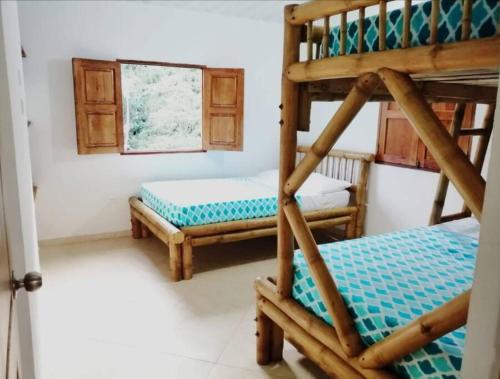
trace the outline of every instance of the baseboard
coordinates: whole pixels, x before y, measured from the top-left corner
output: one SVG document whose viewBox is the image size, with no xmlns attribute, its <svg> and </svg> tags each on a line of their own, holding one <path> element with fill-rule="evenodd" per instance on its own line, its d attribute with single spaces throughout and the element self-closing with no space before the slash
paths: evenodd
<svg viewBox="0 0 500 379">
<path fill-rule="evenodd" d="M 38 243 L 40 247 L 49 246 L 53 246 L 66 244 L 79 243 L 93 241 L 125 237 L 131 236 L 131 230 L 123 230 L 114 232 L 83 235 L 67 237 L 50 239 L 41 240 L 40 239 Z"/>
</svg>

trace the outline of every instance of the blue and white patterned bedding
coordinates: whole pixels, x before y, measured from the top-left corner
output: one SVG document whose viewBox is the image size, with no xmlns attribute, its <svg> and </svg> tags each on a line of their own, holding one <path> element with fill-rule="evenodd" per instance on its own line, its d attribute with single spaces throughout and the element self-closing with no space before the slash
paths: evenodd
<svg viewBox="0 0 500 379">
<path fill-rule="evenodd" d="M 496 35 L 500 11 L 500 2 L 496 0 L 474 0 L 473 2 L 470 39 L 489 37 Z M 463 2 L 459 0 L 441 0 L 437 39 L 440 44 L 461 41 L 461 20 L 463 12 Z M 430 41 L 430 26 L 431 0 L 412 5 L 411 32 L 410 47 L 429 45 Z M 401 47 L 403 30 L 403 13 L 401 9 L 396 9 L 387 13 L 386 32 L 386 49 L 396 49 Z M 363 48 L 363 52 L 369 52 L 378 51 L 379 23 L 379 16 L 372 16 L 365 19 L 364 29 L 365 29 Z M 347 24 L 346 43 L 346 54 L 356 54 L 358 42 L 358 22 L 354 21 Z M 330 56 L 339 56 L 340 44 L 340 27 L 333 27 L 330 33 Z"/>
<path fill-rule="evenodd" d="M 423 314 L 439 306 L 470 288 L 472 284 L 476 253 L 478 245 L 477 239 L 437 227 L 421 227 L 409 230 L 320 245 L 320 251 L 355 321 L 356 326 L 366 344 L 371 345 Z M 442 337 L 393 365 L 395 371 L 404 378 L 431 378 L 450 379 L 459 377 L 465 336 L 465 326 Z M 311 277 L 305 260 L 301 252 L 297 251 L 294 257 L 294 269 L 293 298 L 331 325 L 333 320 L 329 316 Z"/>
</svg>

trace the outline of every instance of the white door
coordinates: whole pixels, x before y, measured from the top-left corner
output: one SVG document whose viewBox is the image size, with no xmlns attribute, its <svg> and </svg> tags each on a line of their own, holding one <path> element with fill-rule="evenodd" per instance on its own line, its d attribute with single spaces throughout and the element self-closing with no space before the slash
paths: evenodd
<svg viewBox="0 0 500 379">
<path fill-rule="evenodd" d="M 18 377 L 26 379 L 39 378 L 36 349 L 36 298 L 34 294 L 28 294 L 22 287 L 14 298 L 11 287 L 12 279 L 22 280 L 27 272 L 39 270 L 37 239 L 36 233 L 27 123 L 22 67 L 21 46 L 17 8 L 17 3 L 13 1 L 0 1 L 0 187 L 0 355 L 0 378 L 14 379 Z M 41 283 L 36 275 L 27 277 L 26 289 L 37 289 Z"/>
</svg>

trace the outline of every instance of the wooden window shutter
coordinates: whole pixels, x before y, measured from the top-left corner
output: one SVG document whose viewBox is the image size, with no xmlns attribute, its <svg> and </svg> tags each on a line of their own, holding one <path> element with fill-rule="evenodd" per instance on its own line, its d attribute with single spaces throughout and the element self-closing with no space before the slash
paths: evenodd
<svg viewBox="0 0 500 379">
<path fill-rule="evenodd" d="M 207 150 L 230 150 L 239 151 L 243 150 L 243 112 L 244 90 L 244 69 L 220 69 L 206 68 L 203 72 L 203 126 L 202 130 L 203 148 Z"/>
<path fill-rule="evenodd" d="M 92 60 L 73 58 L 73 68 L 75 99 L 77 138 L 78 154 L 117 153 L 123 150 L 122 94 L 121 87 L 120 63 L 111 61 Z"/>
</svg>

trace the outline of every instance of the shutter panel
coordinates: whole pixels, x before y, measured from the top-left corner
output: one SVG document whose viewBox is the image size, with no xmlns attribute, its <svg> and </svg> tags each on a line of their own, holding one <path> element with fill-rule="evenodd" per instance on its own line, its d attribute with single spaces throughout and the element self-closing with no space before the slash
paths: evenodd
<svg viewBox="0 0 500 379">
<path fill-rule="evenodd" d="M 120 63 L 110 61 L 90 60 L 73 58 L 73 68 L 75 99 L 77 138 L 78 154 L 118 153 L 123 150 L 122 94 L 121 89 Z"/>
<path fill-rule="evenodd" d="M 226 150 L 243 151 L 243 114 L 244 80 L 244 69 L 216 69 L 208 68 L 203 70 L 203 126 L 202 130 L 203 148 L 207 150 Z"/>
<path fill-rule="evenodd" d="M 380 114 L 378 136 L 378 147 L 376 157 L 376 161 L 380 163 L 388 163 L 415 167 L 417 163 L 418 136 L 406 118 L 399 110 L 397 103 L 393 102 L 385 102 L 380 104 Z"/>
</svg>

